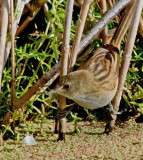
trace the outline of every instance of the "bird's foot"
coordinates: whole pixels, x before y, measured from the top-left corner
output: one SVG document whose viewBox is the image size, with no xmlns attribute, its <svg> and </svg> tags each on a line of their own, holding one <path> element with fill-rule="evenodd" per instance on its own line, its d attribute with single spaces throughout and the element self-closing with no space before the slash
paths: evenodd
<svg viewBox="0 0 143 160">
<path fill-rule="evenodd" d="M 110 114 L 112 119 L 115 120 L 116 119 L 114 115 L 119 115 L 123 112 L 118 112 L 117 110 L 113 110 L 113 107 L 110 101 L 109 106 L 109 112 Z"/>
</svg>

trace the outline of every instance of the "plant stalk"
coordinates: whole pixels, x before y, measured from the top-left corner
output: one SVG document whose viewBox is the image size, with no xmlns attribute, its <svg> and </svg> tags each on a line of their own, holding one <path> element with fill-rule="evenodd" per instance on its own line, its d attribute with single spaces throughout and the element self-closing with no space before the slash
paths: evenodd
<svg viewBox="0 0 143 160">
<path fill-rule="evenodd" d="M 137 33 L 138 28 L 141 14 L 143 5 L 143 1 L 141 0 L 137 0 L 135 6 L 135 8 L 133 12 L 133 17 L 131 23 L 132 24 L 130 29 L 129 32 L 127 39 L 126 45 L 125 46 L 125 50 L 122 60 L 121 69 L 120 67 L 119 82 L 118 89 L 116 94 L 114 98 L 112 103 L 113 103 L 114 110 L 118 110 L 119 108 L 120 103 L 123 90 L 124 85 L 130 62 L 132 57 L 132 53 L 135 40 Z M 117 116 L 115 115 L 114 114 L 115 119 L 110 122 L 110 127 L 113 127 L 115 123 L 115 120 Z"/>
<path fill-rule="evenodd" d="M 68 65 L 68 60 L 70 48 L 70 31 L 71 27 L 72 17 L 73 10 L 74 0 L 67 0 L 66 9 L 65 15 L 66 13 L 65 20 L 64 28 L 63 41 L 62 50 L 61 63 L 60 76 L 60 80 L 62 80 L 63 76 L 67 75 Z M 66 117 L 64 117 L 59 120 L 59 136 L 58 140 L 65 140 L 66 124 Z M 65 109 L 66 105 L 66 98 L 62 96 L 60 96 L 59 103 L 59 107 L 61 110 Z M 57 123 L 56 126 L 58 126 Z"/>
<path fill-rule="evenodd" d="M 86 19 L 89 9 L 90 4 L 94 1 L 92 0 L 84 0 L 82 5 L 81 8 L 80 14 L 79 17 L 77 26 L 76 30 L 73 44 L 71 53 L 70 58 L 70 68 L 71 68 L 75 65 L 78 51 L 80 42 L 81 40 L 82 35 Z"/>
<path fill-rule="evenodd" d="M 105 27 L 102 32 L 102 43 L 104 44 L 108 44 L 109 43 L 108 36 L 108 26 L 105 26 Z M 104 16 L 107 11 L 107 5 L 106 0 L 100 0 L 101 12 L 102 16 Z"/>
<path fill-rule="evenodd" d="M 3 65 L 4 63 L 4 56 L 6 43 L 6 39 L 8 27 L 8 22 L 9 14 L 8 16 L 9 12 L 9 2 L 10 1 L 6 0 L 7 1 L 3 0 L 1 5 L 1 9 L 0 22 L 1 22 L 0 27 L 0 104 L 1 102 L 1 89 L 2 85 L 1 87 L 2 79 Z"/>
</svg>

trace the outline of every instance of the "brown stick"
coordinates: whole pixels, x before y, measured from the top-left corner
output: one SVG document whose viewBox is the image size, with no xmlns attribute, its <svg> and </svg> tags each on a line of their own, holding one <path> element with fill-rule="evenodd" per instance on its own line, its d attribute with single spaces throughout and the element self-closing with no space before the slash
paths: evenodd
<svg viewBox="0 0 143 160">
<path fill-rule="evenodd" d="M 34 0 L 32 1 L 30 2 L 32 3 L 28 3 L 27 6 L 28 8 L 31 12 L 29 16 L 27 18 L 18 29 L 16 33 L 16 37 L 17 36 L 27 27 L 29 23 L 33 20 L 40 10 L 43 5 L 44 7 L 44 3 L 48 2 L 46 1 L 48 0 Z"/>
<path fill-rule="evenodd" d="M 135 10 L 134 8 L 133 16 L 131 24 L 132 24 L 130 29 L 129 32 L 127 39 L 125 50 L 122 61 L 119 77 L 119 84 L 117 92 L 114 99 L 113 100 L 113 104 L 114 110 L 118 110 L 119 108 L 119 106 L 121 98 L 124 85 L 130 62 L 132 56 L 132 52 L 136 36 L 139 23 L 140 18 L 143 5 L 143 1 L 141 0 L 137 0 L 136 3 Z M 110 126 L 113 127 L 115 123 L 115 120 L 113 120 L 110 122 Z M 114 115 L 115 118 L 118 116 Z"/>
<path fill-rule="evenodd" d="M 11 0 L 10 3 L 10 7 L 11 21 L 11 53 L 12 59 L 11 63 L 12 71 L 11 88 L 11 99 L 12 111 L 16 110 L 15 109 L 13 103 L 14 103 L 15 91 L 14 93 L 15 87 L 15 57 L 14 53 L 15 55 L 14 50 L 14 25 L 13 23 L 14 21 L 13 11 L 14 12 L 13 6 L 14 8 L 13 0 Z M 13 122 L 13 126 L 12 124 L 13 130 L 15 127 L 15 119 Z"/>
<path fill-rule="evenodd" d="M 25 0 L 27 1 L 23 0 L 19 0 L 17 6 L 16 14 L 17 13 L 15 16 L 14 23 L 14 33 L 16 33 L 17 28 L 22 14 L 23 10 L 24 7 L 26 3 L 29 3 L 27 2 L 31 0 Z M 10 52 L 11 46 L 11 41 L 7 41 L 5 52 L 4 58 L 4 62 L 3 67 L 4 67 Z"/>
<path fill-rule="evenodd" d="M 1 96 L 1 90 L 2 74 L 3 68 L 4 58 L 4 54 L 5 50 L 6 40 L 8 25 L 8 18 L 9 14 L 8 16 L 9 8 L 9 1 L 5 0 L 7 1 L 3 0 L 1 8 L 1 15 L 0 20 L 1 18 L 0 22 L 1 20 L 0 29 L 0 98 Z M 0 100 L 1 102 L 1 97 Z"/>
<path fill-rule="evenodd" d="M 11 97 L 12 109 L 14 112 L 14 105 L 13 104 L 14 100 L 14 96 L 15 82 L 14 84 L 15 76 L 15 62 L 14 47 L 14 30 L 13 21 L 14 23 L 13 16 L 13 12 L 14 12 L 13 8 L 14 4 L 13 6 L 13 0 L 10 1 L 10 5 L 11 19 L 11 42 L 12 46 L 11 49 L 12 63 L 11 62 L 12 66 L 11 65 L 12 69 L 12 73 L 11 88 Z"/>
<path fill-rule="evenodd" d="M 68 60 L 70 48 L 70 31 L 71 27 L 72 17 L 73 10 L 74 0 L 67 0 L 66 9 L 65 15 L 66 13 L 65 20 L 64 28 L 63 41 L 62 50 L 61 65 L 60 76 L 60 80 L 62 80 L 63 76 L 67 75 L 68 64 Z M 58 140 L 65 140 L 66 124 L 66 118 L 64 117 L 59 120 L 59 136 Z M 66 106 L 66 98 L 62 96 L 60 96 L 59 102 L 59 106 L 61 110 L 64 110 Z"/>
<path fill-rule="evenodd" d="M 70 58 L 70 68 L 71 68 L 75 65 L 76 61 L 77 55 L 78 52 L 77 52 L 79 48 L 79 43 L 80 43 L 83 31 L 86 19 L 90 4 L 94 1 L 92 0 L 84 0 L 82 5 L 81 8 L 80 14 L 76 30 L 73 44 L 71 53 Z"/>
<path fill-rule="evenodd" d="M 40 11 L 41 7 L 37 8 L 36 9 L 33 13 L 32 16 L 28 16 L 27 18 L 17 30 L 16 34 L 14 35 L 17 36 L 28 26 L 28 25 L 35 17 L 38 13 Z"/>
<path fill-rule="evenodd" d="M 108 44 L 109 43 L 108 36 L 108 26 L 105 26 L 105 27 L 102 32 L 102 43 L 104 44 Z M 107 5 L 106 0 L 100 0 L 101 13 L 103 17 L 107 11 Z"/>
</svg>

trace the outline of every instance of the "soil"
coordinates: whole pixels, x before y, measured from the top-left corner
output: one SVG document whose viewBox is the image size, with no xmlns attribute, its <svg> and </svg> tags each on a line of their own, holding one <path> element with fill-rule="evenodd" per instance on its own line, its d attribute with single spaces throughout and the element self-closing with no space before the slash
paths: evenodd
<svg viewBox="0 0 143 160">
<path fill-rule="evenodd" d="M 103 122 L 99 122 L 91 121 L 93 122 L 86 121 L 82 121 L 78 122 L 78 127 L 80 130 L 79 134 L 73 132 L 75 126 L 71 123 L 67 123 L 67 132 L 65 141 L 57 141 L 58 135 L 54 134 L 53 135 L 54 121 L 49 119 L 49 122 L 43 124 L 43 135 L 41 134 L 39 124 L 35 123 L 33 128 L 35 133 L 34 136 L 37 142 L 37 144 L 33 146 L 27 146 L 22 143 L 21 139 L 23 139 L 27 128 L 23 127 L 17 129 L 17 133 L 20 133 L 21 136 L 19 142 L 17 139 L 16 141 L 12 140 L 7 140 L 4 142 L 4 146 L 0 146 L 0 159 L 3 160 L 143 160 L 143 124 L 135 123 L 134 119 L 130 119 L 130 120 L 124 123 L 117 124 L 113 132 L 109 135 L 103 134 L 105 123 Z"/>
</svg>

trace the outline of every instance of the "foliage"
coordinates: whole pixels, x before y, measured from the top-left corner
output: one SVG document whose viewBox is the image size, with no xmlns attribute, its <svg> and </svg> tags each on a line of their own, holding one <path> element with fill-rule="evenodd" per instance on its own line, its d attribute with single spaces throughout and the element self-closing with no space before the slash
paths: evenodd
<svg viewBox="0 0 143 160">
<path fill-rule="evenodd" d="M 15 46 L 16 66 L 15 84 L 15 100 L 21 97 L 41 76 L 51 69 L 54 64 L 59 62 L 61 54 L 61 47 L 63 38 L 62 35 L 64 29 L 63 26 L 65 14 L 65 10 L 66 0 L 56 0 L 52 1 L 48 0 L 49 11 L 47 17 L 45 16 L 43 11 L 40 11 L 34 21 L 30 23 L 28 28 L 17 38 L 16 36 L 17 42 Z M 132 61 L 129 70 L 125 87 L 123 95 L 124 103 L 127 109 L 131 110 L 135 109 L 143 115 L 143 81 L 141 76 L 143 71 L 143 49 L 140 47 L 143 42 L 139 35 L 134 46 L 134 51 Z M 14 119 L 19 118 L 21 123 L 26 123 L 26 121 L 31 115 L 41 119 L 41 127 L 42 125 L 42 121 L 45 117 L 50 118 L 54 116 L 57 105 L 56 100 L 49 104 L 50 101 L 48 96 L 44 92 L 42 93 L 38 92 L 28 103 L 24 105 L 21 111 L 15 111 L 18 113 L 13 113 L 13 117 L 10 123 L 12 123 Z M 1 98 L 0 115 L 1 115 L 0 120 L 1 122 L 3 120 L 3 116 L 6 112 L 11 110 L 11 70 L 11 59 L 10 56 L 3 71 L 2 90 Z M 90 6 L 90 14 L 91 16 L 87 19 L 89 26 L 85 28 L 84 33 L 85 35 L 92 26 L 93 26 L 93 22 L 101 19 L 100 7 L 98 5 L 96 1 Z M 71 31 L 71 43 L 74 36 L 79 13 L 79 7 L 74 7 L 73 19 Z M 87 111 L 85 115 L 81 118 L 87 119 L 86 118 L 96 119 L 102 118 L 104 117 L 100 115 L 105 115 L 105 113 L 98 110 L 93 112 Z M 76 121 L 82 119 L 77 116 L 77 113 L 72 113 L 71 116 L 74 124 Z M 114 20 L 108 25 L 109 30 L 115 28 L 116 24 Z M 101 46 L 101 40 L 95 40 L 95 48 Z M 5 130 L 5 128 L 9 129 L 13 133 L 9 126 L 3 126 Z M 54 86 L 46 85 L 48 91 L 51 86 L 51 88 Z M 85 113 L 84 108 L 79 111 Z M 78 108 L 77 110 L 74 112 L 78 112 Z"/>
<path fill-rule="evenodd" d="M 141 46 L 143 42 L 142 40 L 137 38 L 134 48 L 134 50 L 132 60 L 129 69 L 125 86 L 124 90 L 123 97 L 126 103 L 127 109 L 130 110 L 135 110 L 138 114 L 138 112 L 142 114 L 143 114 L 143 81 L 142 77 L 143 69 L 143 51 L 141 47 L 139 46 Z"/>
</svg>

